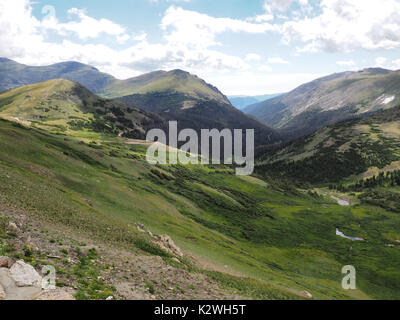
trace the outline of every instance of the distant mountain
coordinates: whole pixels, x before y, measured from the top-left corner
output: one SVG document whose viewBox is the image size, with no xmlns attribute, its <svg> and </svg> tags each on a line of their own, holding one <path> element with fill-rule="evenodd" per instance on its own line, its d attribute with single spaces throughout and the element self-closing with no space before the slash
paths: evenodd
<svg viewBox="0 0 400 320">
<path fill-rule="evenodd" d="M 399 167 L 400 155 L 400 106 L 385 110 L 359 119 L 349 120 L 319 129 L 312 134 L 274 148 L 266 150 L 259 156 L 256 167 L 258 172 L 282 178 L 286 177 L 299 181 L 303 186 L 305 182 L 313 183 L 320 183 L 337 182 L 350 177 L 365 174 L 370 170 L 373 172 L 388 171 Z"/>
<path fill-rule="evenodd" d="M 363 70 L 359 72 L 347 72 L 335 74 L 307 83 L 286 94 L 270 100 L 249 106 L 245 111 L 263 121 L 272 127 L 281 129 L 293 135 L 297 135 L 311 132 L 326 125 L 367 113 L 390 108 L 400 103 L 400 71 L 393 71 L 377 68 Z"/>
<path fill-rule="evenodd" d="M 0 58 L 0 92 L 6 90 L 34 83 L 41 82 L 53 79 L 67 79 L 81 84 L 93 92 L 97 93 L 101 93 L 104 88 L 108 86 L 116 80 L 113 76 L 103 73 L 91 66 L 72 61 L 54 64 L 49 66 L 27 66 L 5 58 Z"/>
<path fill-rule="evenodd" d="M 232 104 L 234 106 L 238 109 L 243 111 L 246 112 L 245 109 L 247 106 L 260 102 L 277 97 L 278 96 L 282 94 L 266 94 L 268 95 L 254 96 L 228 96 L 228 98 Z"/>
<path fill-rule="evenodd" d="M 76 130 L 86 130 L 121 135 L 134 138 L 144 138 L 148 128 L 163 126 L 163 121 L 159 116 L 149 114 L 139 109 L 125 105 L 121 102 L 106 100 L 95 95 L 78 83 L 62 79 L 56 79 L 20 87 L 6 91 L 0 94 L 0 117 L 21 122 L 29 125 L 32 124 L 39 127 L 60 132 L 70 132 Z"/>
</svg>

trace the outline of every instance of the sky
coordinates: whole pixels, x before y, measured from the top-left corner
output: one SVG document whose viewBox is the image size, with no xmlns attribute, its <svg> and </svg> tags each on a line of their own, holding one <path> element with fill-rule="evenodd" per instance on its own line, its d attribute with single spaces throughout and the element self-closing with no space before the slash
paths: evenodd
<svg viewBox="0 0 400 320">
<path fill-rule="evenodd" d="M 217 87 L 227 95 L 257 95 L 286 92 L 304 83 L 328 74 L 350 70 L 359 70 L 369 67 L 380 67 L 396 70 L 400 69 L 400 0 L 114 0 L 110 1 L 94 0 L 47 0 L 43 1 L 19 0 L 0 0 L 0 57 L 5 57 L 29 65 L 44 65 L 71 60 L 89 64 L 120 79 L 124 79 L 155 70 L 183 69 L 197 75 Z"/>
</svg>

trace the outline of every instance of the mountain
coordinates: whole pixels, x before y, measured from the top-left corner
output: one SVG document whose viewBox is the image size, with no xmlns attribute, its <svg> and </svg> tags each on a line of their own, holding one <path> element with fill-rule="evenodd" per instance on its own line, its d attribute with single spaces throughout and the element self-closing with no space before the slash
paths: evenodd
<svg viewBox="0 0 400 320">
<path fill-rule="evenodd" d="M 233 106 L 237 107 L 236 108 L 245 112 L 245 108 L 250 105 L 251 105 L 280 96 L 282 94 L 266 94 L 268 95 L 254 96 L 229 96 L 228 98 Z"/>
<path fill-rule="evenodd" d="M 174 70 L 169 72 L 160 71 L 154 72 L 131 79 L 125 80 L 123 86 L 118 85 L 112 86 L 106 89 L 106 95 L 114 98 L 129 105 L 136 106 L 146 111 L 159 114 L 164 118 L 168 120 L 177 120 L 179 130 L 187 128 L 191 128 L 199 132 L 202 129 L 255 129 L 256 144 L 263 145 L 274 143 L 281 139 L 279 134 L 274 130 L 269 128 L 259 121 L 250 117 L 233 107 L 228 99 L 216 88 L 196 76 L 181 70 Z M 135 92 L 127 96 L 116 97 L 127 91 Z"/>
<path fill-rule="evenodd" d="M 97 93 L 102 91 L 106 87 L 117 80 L 110 75 L 101 72 L 94 67 L 73 61 L 54 64 L 49 66 L 29 66 L 4 58 L 0 58 L 0 92 L 6 90 L 34 83 L 41 82 L 53 79 L 67 79 L 81 84 L 93 92 Z"/>
<path fill-rule="evenodd" d="M 75 62 L 65 62 L 43 67 L 31 67 L 3 58 L 0 62 L 0 90 L 6 90 L 20 86 L 49 80 L 62 78 L 77 82 L 91 91 L 104 98 L 115 99 L 148 112 L 157 113 L 169 120 L 178 120 L 178 129 L 192 128 L 198 131 L 202 129 L 222 129 L 226 128 L 245 129 L 255 129 L 257 146 L 273 143 L 281 139 L 278 133 L 259 121 L 245 115 L 232 106 L 228 99 L 215 87 L 207 83 L 203 80 L 182 70 L 162 71 L 151 72 L 143 75 L 125 80 L 119 80 L 88 65 Z M 163 125 L 163 129 L 167 128 Z"/>
<path fill-rule="evenodd" d="M 347 120 L 343 122 L 320 129 L 312 134 L 274 148 L 270 148 L 257 159 L 256 171 L 281 178 L 285 177 L 298 181 L 302 184 L 307 183 L 339 183 L 351 177 L 370 177 L 375 174 L 400 168 L 400 106 L 381 111 L 360 119 Z"/>
<path fill-rule="evenodd" d="M 162 125 L 163 120 L 155 115 L 151 115 L 137 108 L 128 106 L 116 101 L 106 100 L 95 95 L 78 83 L 63 79 L 55 79 L 16 88 L 0 93 L 0 117 L 15 120 L 25 124 L 32 125 L 61 132 L 66 132 L 86 129 L 101 132 L 123 135 L 128 137 L 143 138 L 149 127 Z"/>
<path fill-rule="evenodd" d="M 324 126 L 367 113 L 390 108 L 400 103 L 400 71 L 393 71 L 377 68 L 373 68 L 355 72 L 347 72 L 330 75 L 305 84 L 286 94 L 270 100 L 249 106 L 245 111 L 263 121 L 268 125 L 286 132 L 294 136 L 309 133 Z"/>
<path fill-rule="evenodd" d="M 231 96 L 233 97 L 228 97 L 232 105 L 236 107 L 237 109 L 242 110 L 247 106 L 250 105 L 260 102 L 260 100 L 250 96 Z"/>
</svg>

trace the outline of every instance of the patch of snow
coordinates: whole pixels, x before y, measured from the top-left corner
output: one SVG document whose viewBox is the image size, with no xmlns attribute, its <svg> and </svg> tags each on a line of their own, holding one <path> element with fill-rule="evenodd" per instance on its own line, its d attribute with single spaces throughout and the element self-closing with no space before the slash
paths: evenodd
<svg viewBox="0 0 400 320">
<path fill-rule="evenodd" d="M 383 100 L 382 104 L 386 104 L 385 105 L 390 103 L 391 102 L 395 99 L 395 96 L 389 96 L 391 97 L 387 97 Z"/>
<path fill-rule="evenodd" d="M 336 201 L 337 201 L 340 206 L 348 206 L 351 204 L 348 201 L 340 199 L 334 196 L 331 196 L 332 199 Z"/>
<path fill-rule="evenodd" d="M 381 104 L 386 105 L 395 100 L 396 97 L 393 95 L 389 96 L 384 94 L 382 95 L 378 98 L 377 98 L 375 102 L 378 104 Z"/>
<path fill-rule="evenodd" d="M 362 238 L 356 237 L 351 237 L 344 235 L 345 234 L 338 229 L 336 229 L 336 235 L 341 237 L 344 238 L 354 241 L 366 241 Z"/>
</svg>

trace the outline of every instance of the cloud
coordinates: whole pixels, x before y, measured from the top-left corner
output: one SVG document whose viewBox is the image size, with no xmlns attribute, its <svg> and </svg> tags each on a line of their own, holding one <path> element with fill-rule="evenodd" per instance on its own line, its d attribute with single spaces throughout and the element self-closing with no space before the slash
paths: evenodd
<svg viewBox="0 0 400 320">
<path fill-rule="evenodd" d="M 388 59 L 384 57 L 379 57 L 375 59 L 375 67 L 393 70 L 399 70 L 400 68 L 400 59 L 393 60 L 391 61 Z"/>
<path fill-rule="evenodd" d="M 266 2 L 265 0 L 264 7 L 266 11 L 267 10 L 273 11 L 275 10 L 280 11 L 285 11 L 289 9 L 293 3 L 298 3 L 301 5 L 306 5 L 308 4 L 308 0 L 267 0 Z"/>
<path fill-rule="evenodd" d="M 246 61 L 251 62 L 255 61 L 259 61 L 261 60 L 261 56 L 257 54 L 251 53 L 249 54 L 247 54 L 245 58 Z"/>
<path fill-rule="evenodd" d="M 279 57 L 272 57 L 274 58 L 270 58 L 266 61 L 270 64 L 286 64 L 286 65 L 290 64 L 289 62 Z"/>
<path fill-rule="evenodd" d="M 350 61 L 337 61 L 336 64 L 340 66 L 350 67 L 355 65 L 355 62 L 352 60 L 348 60 Z"/>
<path fill-rule="evenodd" d="M 352 51 L 358 49 L 374 50 L 381 49 L 392 49 L 400 46 L 400 2 L 396 0 L 365 0 L 361 1 L 357 0 L 322 0 L 320 6 L 320 13 L 311 18 L 307 17 L 296 20 L 288 21 L 283 24 L 280 29 L 286 43 L 296 42 L 300 41 L 306 44 L 302 47 L 298 47 L 300 52 L 307 51 L 318 51 L 322 50 L 330 52 L 345 51 Z"/>
<path fill-rule="evenodd" d="M 394 60 L 392 61 L 393 69 L 398 70 L 400 70 L 400 59 L 396 59 L 398 60 Z"/>
<path fill-rule="evenodd" d="M 272 73 L 261 70 L 258 72 L 240 71 L 227 74 L 215 73 L 211 74 L 201 73 L 198 75 L 205 78 L 227 95 L 258 95 L 287 92 L 301 85 L 326 75 L 321 73 Z"/>
<path fill-rule="evenodd" d="M 260 71 L 264 71 L 271 72 L 272 70 L 272 68 L 268 65 L 262 65 L 259 69 Z"/>
<path fill-rule="evenodd" d="M 168 42 L 177 45 L 181 45 L 190 46 L 198 48 L 207 48 L 212 46 L 221 45 L 216 39 L 217 35 L 228 31 L 237 33 L 241 32 L 255 34 L 260 34 L 278 29 L 269 23 L 254 23 L 242 20 L 227 18 L 217 18 L 194 11 L 185 10 L 181 8 L 172 6 L 166 12 L 162 20 L 161 27 L 166 33 L 165 37 Z"/>
<path fill-rule="evenodd" d="M 77 9 L 68 10 L 74 21 L 60 22 L 53 16 L 49 16 L 41 22 L 33 16 L 30 0 L 1 0 L 0 5 L 0 55 L 24 63 L 32 65 L 46 65 L 58 62 L 72 60 L 93 65 L 120 78 L 126 78 L 157 69 L 169 69 L 182 68 L 195 73 L 199 70 L 224 72 L 228 70 L 244 70 L 250 68 L 243 59 L 211 49 L 208 41 L 199 46 L 192 46 L 185 41 L 174 41 L 173 33 L 177 31 L 174 26 L 174 17 L 180 21 L 179 15 L 170 16 L 172 10 L 166 13 L 168 30 L 165 30 L 165 40 L 161 43 L 148 43 L 146 33 L 129 36 L 124 28 L 106 19 L 95 19 L 88 16 L 84 11 Z M 210 31 L 213 35 L 224 30 L 232 30 L 232 27 L 222 26 L 227 22 L 203 15 L 196 20 L 203 26 L 208 22 L 212 23 L 211 29 L 207 29 L 206 33 Z M 95 44 L 87 43 L 86 39 L 96 39 L 101 41 L 103 35 L 113 36 L 117 42 L 135 41 L 125 49 L 119 49 L 115 46 L 111 47 L 104 44 Z M 48 36 L 50 32 L 56 32 L 62 39 L 57 41 Z M 252 24 L 245 23 L 240 29 L 253 28 Z M 200 19 L 206 19 L 201 24 Z"/>
<path fill-rule="evenodd" d="M 42 27 L 47 30 L 53 30 L 64 36 L 70 33 L 73 33 L 81 39 L 96 38 L 103 34 L 114 36 L 121 42 L 127 41 L 130 37 L 126 33 L 125 28 L 107 19 L 95 19 L 86 15 L 85 11 L 77 8 L 71 8 L 68 12 L 73 18 L 77 18 L 77 21 L 71 21 L 67 23 L 59 23 L 55 17 L 51 15 L 45 19 L 41 24 Z"/>
<path fill-rule="evenodd" d="M 146 40 L 148 35 L 146 35 L 148 34 L 144 32 L 140 34 L 133 37 L 134 40 L 137 41 L 144 41 Z"/>
</svg>

